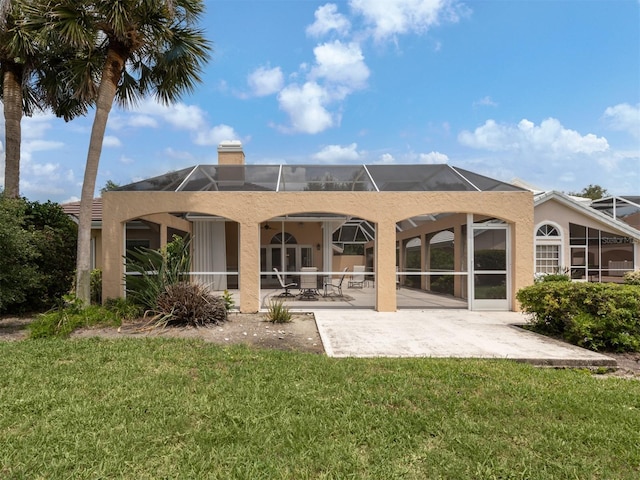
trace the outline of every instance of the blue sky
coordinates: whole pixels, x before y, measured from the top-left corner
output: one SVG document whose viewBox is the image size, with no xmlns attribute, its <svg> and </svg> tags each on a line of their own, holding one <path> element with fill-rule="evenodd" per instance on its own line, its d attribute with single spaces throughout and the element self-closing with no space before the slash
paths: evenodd
<svg viewBox="0 0 640 480">
<path fill-rule="evenodd" d="M 578 191 L 589 184 L 599 184 L 615 195 L 640 194 L 640 2 L 636 0 L 527 1 L 369 0 L 322 2 L 307 0 L 208 0 L 203 26 L 215 49 L 197 92 L 166 108 L 149 99 L 131 110 L 114 109 L 109 120 L 97 183 L 99 189 L 109 180 L 123 184 L 197 164 L 217 163 L 216 145 L 223 140 L 242 140 L 248 164 L 280 163 L 447 163 L 506 181 L 518 178 L 543 189 Z M 32 200 L 68 201 L 79 197 L 93 115 L 66 123 L 47 114 L 23 120 L 21 194 Z M 4 178 L 4 119 L 0 119 L 0 183 Z"/>
</svg>

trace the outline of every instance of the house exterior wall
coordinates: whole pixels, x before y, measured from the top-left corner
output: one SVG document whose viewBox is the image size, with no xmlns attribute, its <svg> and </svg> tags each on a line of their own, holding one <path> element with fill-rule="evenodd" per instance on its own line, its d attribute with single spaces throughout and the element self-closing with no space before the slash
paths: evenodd
<svg viewBox="0 0 640 480">
<path fill-rule="evenodd" d="M 554 199 L 551 199 L 535 207 L 534 216 L 534 225 L 533 236 L 535 237 L 537 228 L 542 225 L 548 223 L 554 224 L 560 227 L 562 231 L 562 250 L 560 262 L 562 267 L 569 267 L 570 261 L 570 237 L 569 224 L 571 223 L 622 235 L 626 237 L 626 234 L 617 230 L 607 223 L 598 221 L 592 217 L 582 214 Z M 634 244 L 635 269 L 640 268 L 638 264 L 640 257 L 640 243 L 636 242 Z"/>
<path fill-rule="evenodd" d="M 457 211 L 501 218 L 512 225 L 512 284 L 511 298 L 515 300 L 515 291 L 533 282 L 533 195 L 529 192 L 276 192 L 149 192 L 119 191 L 105 193 L 103 200 L 103 299 L 122 296 L 122 282 L 123 228 L 127 220 L 157 213 L 172 212 L 189 212 L 222 216 L 239 224 L 239 287 L 241 291 L 240 308 L 241 312 L 254 312 L 260 309 L 260 264 L 261 224 L 274 217 L 297 213 L 322 212 L 356 216 L 367 220 L 376 225 L 375 262 L 377 275 L 376 290 L 376 311 L 396 311 L 396 232 L 395 223 L 401 220 L 423 214 Z M 516 301 L 512 299 L 512 309 L 517 309 Z"/>
</svg>

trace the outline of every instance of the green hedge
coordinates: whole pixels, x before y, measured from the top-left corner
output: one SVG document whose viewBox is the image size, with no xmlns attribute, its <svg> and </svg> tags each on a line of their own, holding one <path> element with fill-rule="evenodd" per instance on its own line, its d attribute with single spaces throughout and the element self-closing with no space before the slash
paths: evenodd
<svg viewBox="0 0 640 480">
<path fill-rule="evenodd" d="M 557 336 L 569 342 L 589 349 L 621 352 L 626 351 L 640 351 L 640 287 L 633 285 L 623 285 L 608 283 L 542 282 L 522 289 L 516 294 L 524 312 L 532 314 L 531 325 L 534 331 L 548 335 Z"/>
</svg>

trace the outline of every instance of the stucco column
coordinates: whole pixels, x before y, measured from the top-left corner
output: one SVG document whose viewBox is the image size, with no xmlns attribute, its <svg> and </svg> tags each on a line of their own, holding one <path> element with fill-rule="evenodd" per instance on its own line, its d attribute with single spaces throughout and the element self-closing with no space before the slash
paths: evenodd
<svg viewBox="0 0 640 480">
<path fill-rule="evenodd" d="M 102 248 L 102 301 L 105 302 L 110 298 L 118 298 L 123 296 L 124 292 L 123 278 L 124 274 L 124 262 L 125 224 L 117 220 L 114 215 L 115 209 L 110 207 L 109 196 L 105 195 L 103 199 L 103 211 L 102 234 L 103 245 L 108 246 L 108 248 Z"/>
<path fill-rule="evenodd" d="M 454 241 L 454 272 L 462 272 L 462 246 L 465 240 L 462 235 L 462 226 L 458 224 L 453 227 Z M 454 275 L 454 296 L 462 298 L 463 286 L 467 280 L 467 278 L 459 275 Z"/>
<path fill-rule="evenodd" d="M 260 307 L 260 234 L 259 223 L 249 223 L 239 223 L 239 273 L 240 309 L 241 313 L 253 313 L 259 311 Z"/>
<path fill-rule="evenodd" d="M 376 224 L 376 241 L 375 245 L 376 267 L 377 278 L 376 279 L 376 310 L 383 312 L 393 312 L 397 309 L 396 286 L 396 267 L 395 263 L 396 235 L 395 223 L 391 222 L 379 223 Z"/>
<path fill-rule="evenodd" d="M 534 273 L 534 236 L 532 235 L 533 229 L 533 214 L 523 218 L 520 222 L 511 224 L 511 251 L 512 267 L 511 271 L 512 285 L 511 295 L 512 301 L 511 309 L 514 311 L 519 311 L 520 307 L 515 297 L 518 290 L 533 283 Z"/>
<path fill-rule="evenodd" d="M 430 259 L 430 254 L 429 235 L 425 234 L 421 234 L 420 239 L 421 243 L 420 258 L 421 273 L 431 270 Z M 422 275 L 420 278 L 421 289 L 425 290 L 430 288 L 430 284 L 431 276 Z"/>
</svg>

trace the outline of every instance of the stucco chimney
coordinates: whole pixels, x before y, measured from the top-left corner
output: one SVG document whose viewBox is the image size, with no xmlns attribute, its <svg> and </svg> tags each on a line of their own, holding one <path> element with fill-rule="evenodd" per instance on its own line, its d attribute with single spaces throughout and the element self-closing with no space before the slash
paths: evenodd
<svg viewBox="0 0 640 480">
<path fill-rule="evenodd" d="M 245 161 L 245 156 L 243 150 L 242 143 L 237 140 L 222 141 L 218 146 L 218 165 L 244 165 Z"/>
</svg>

